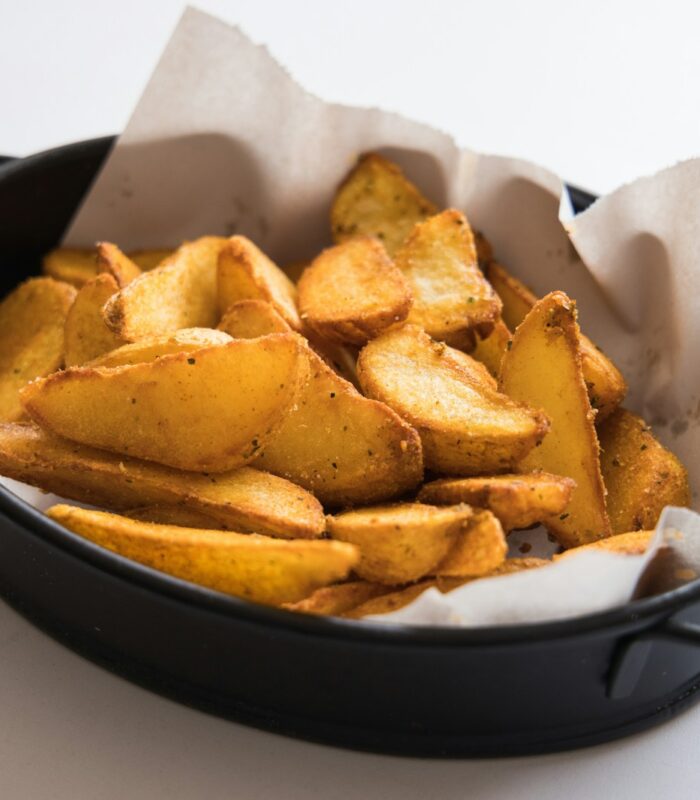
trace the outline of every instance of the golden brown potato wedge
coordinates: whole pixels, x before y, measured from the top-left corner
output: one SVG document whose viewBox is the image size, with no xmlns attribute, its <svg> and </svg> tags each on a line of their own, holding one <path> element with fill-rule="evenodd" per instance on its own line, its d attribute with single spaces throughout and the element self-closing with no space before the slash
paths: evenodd
<svg viewBox="0 0 700 800">
<path fill-rule="evenodd" d="M 605 507 L 605 490 L 600 470 L 598 441 L 582 370 L 579 328 L 576 320 L 575 305 L 563 292 L 554 292 L 537 302 L 515 333 L 512 346 L 507 352 L 502 362 L 501 387 L 510 397 L 543 408 L 551 422 L 551 430 L 539 447 L 531 451 L 520 464 L 520 471 L 527 472 L 541 470 L 572 478 L 576 484 L 565 513 L 549 517 L 545 523 L 563 546 L 570 547 L 587 543 L 610 535 L 611 529 Z"/>
<path fill-rule="evenodd" d="M 305 353 L 310 372 L 310 379 L 291 412 L 285 419 L 273 440 L 263 449 L 256 466 L 287 478 L 312 491 L 325 504 L 336 506 L 357 503 L 377 502 L 399 496 L 415 488 L 423 474 L 422 450 L 419 437 L 415 430 L 384 404 L 365 398 L 350 384 L 337 375 L 316 353 L 306 346 Z"/>
<path fill-rule="evenodd" d="M 102 273 L 86 283 L 80 288 L 66 318 L 64 333 L 65 365 L 69 367 L 84 364 L 124 344 L 124 340 L 109 329 L 103 319 L 102 309 L 107 300 L 120 289 L 112 274 Z"/>
<path fill-rule="evenodd" d="M 57 504 L 47 511 L 49 517 L 75 533 L 113 552 L 157 570 L 211 589 L 264 604 L 277 604 L 301 600 L 320 587 L 343 579 L 358 560 L 357 550 L 352 546 L 341 542 L 300 540 L 286 541 L 259 535 L 185 528 L 146 523 L 109 513 Z"/>
<path fill-rule="evenodd" d="M 217 521 L 210 526 L 287 538 L 318 538 L 325 531 L 325 519 L 321 505 L 315 497 L 298 486 L 276 476 L 248 467 L 214 475 L 183 471 L 98 450 L 53 436 L 31 424 L 0 424 L 0 474 L 66 498 L 119 511 L 158 505 L 162 517 L 150 520 L 182 524 L 185 514 L 200 514 Z M 176 514 L 182 522 L 175 522 Z"/>
<path fill-rule="evenodd" d="M 298 284 L 298 296 L 300 315 L 305 324 L 320 336 L 330 340 L 361 346 L 384 330 L 406 319 L 413 301 L 412 290 L 402 272 L 395 266 L 378 240 L 370 237 L 360 237 L 327 249 L 321 253 L 305 271 Z"/>
<path fill-rule="evenodd" d="M 38 424 L 56 434 L 84 444 L 188 470 L 220 472 L 241 466 L 253 460 L 260 449 L 272 440 L 308 379 L 307 362 L 298 336 L 289 333 L 248 340 L 238 340 L 193 352 L 163 356 L 154 361 L 116 368 L 94 367 L 72 368 L 30 384 L 21 391 L 24 408 Z"/>
<path fill-rule="evenodd" d="M 235 338 L 253 338 L 266 335 L 291 331 L 291 327 L 268 301 L 254 299 L 249 299 L 234 302 L 224 314 L 217 328 Z"/>
<path fill-rule="evenodd" d="M 497 517 L 488 510 L 478 510 L 468 519 L 448 553 L 433 571 L 436 576 L 459 577 L 477 577 L 490 574 L 504 562 L 508 549 L 503 529 Z"/>
<path fill-rule="evenodd" d="M 233 303 L 248 299 L 257 299 L 269 302 L 294 330 L 302 328 L 296 304 L 296 287 L 283 271 L 272 262 L 253 242 L 242 236 L 232 236 L 223 247 L 219 255 L 217 273 L 218 306 L 221 314 L 225 313 Z"/>
<path fill-rule="evenodd" d="M 604 482 L 607 489 L 607 508 L 613 532 L 617 533 L 654 528 L 663 509 L 666 505 L 681 506 L 690 506 L 690 493 L 687 471 L 675 455 L 661 445 L 654 437 L 650 428 L 642 418 L 623 408 L 619 408 L 600 426 L 598 432 L 602 449 L 601 466 Z"/>
<path fill-rule="evenodd" d="M 0 303 L 0 421 L 12 421 L 20 419 L 23 414 L 18 391 L 31 380 L 50 374 L 62 366 L 64 355 L 64 328 L 66 317 L 76 295 L 73 286 L 50 278 L 43 277 L 30 279 L 21 284 Z"/>
<path fill-rule="evenodd" d="M 612 552 L 624 555 L 639 555 L 645 552 L 654 535 L 655 530 L 639 530 L 630 532 L 620 533 L 601 540 L 567 550 L 553 556 L 555 561 L 578 553 L 591 550 Z"/>
<path fill-rule="evenodd" d="M 122 515 L 132 519 L 144 522 L 191 528 L 211 530 L 237 530 L 245 532 L 243 528 L 228 525 L 219 521 L 203 512 L 184 505 L 166 505 L 158 504 L 123 510 Z M 284 538 L 298 538 L 296 537 L 280 537 Z M 314 537 L 299 537 L 303 538 L 316 538 Z"/>
<path fill-rule="evenodd" d="M 481 477 L 450 479 L 440 479 L 424 485 L 417 498 L 422 502 L 440 504 L 466 503 L 479 508 L 489 509 L 499 520 L 506 531 L 525 528 L 565 511 L 576 483 L 571 479 L 542 472 L 527 474 L 515 474 Z"/>
<path fill-rule="evenodd" d="M 318 589 L 307 598 L 297 602 L 282 605 L 288 610 L 315 615 L 339 616 L 374 598 L 392 591 L 389 587 L 381 584 L 358 580 L 325 587 Z"/>
<path fill-rule="evenodd" d="M 360 619 L 372 615 L 386 614 L 396 611 L 410 603 L 428 589 L 436 586 L 436 580 L 431 578 L 378 596 L 368 600 L 344 613 L 340 616 L 351 619 Z"/>
<path fill-rule="evenodd" d="M 426 467 L 440 473 L 455 475 L 475 475 L 510 469 L 542 440 L 549 426 L 545 415 L 496 391 L 485 378 L 483 366 L 462 353 L 456 356 L 451 348 L 435 342 L 417 326 L 407 325 L 396 331 L 390 331 L 369 343 L 361 352 L 358 363 L 358 374 L 361 385 L 366 394 L 386 403 L 418 430 L 423 444 Z"/>
<path fill-rule="evenodd" d="M 110 328 L 125 340 L 132 342 L 145 338 L 162 335 L 182 328 L 199 327 L 215 327 L 218 318 L 217 303 L 216 274 L 218 255 L 226 239 L 218 237 L 203 237 L 192 242 L 185 243 L 160 265 L 154 269 L 139 276 L 110 299 L 104 309 L 105 320 Z"/>
<path fill-rule="evenodd" d="M 473 235 L 466 217 L 456 209 L 449 209 L 416 224 L 405 242 L 395 254 L 395 265 L 404 273 L 412 289 L 414 302 L 407 321 L 423 328 L 430 336 L 454 346 L 469 349 L 474 345 L 476 332 L 485 337 L 489 334 L 500 314 L 501 301 L 478 267 Z"/>
<path fill-rule="evenodd" d="M 550 560 L 533 557 L 522 557 L 520 558 L 509 558 L 505 560 L 497 567 L 489 573 L 476 577 L 459 577 L 437 576 L 435 580 L 436 588 L 443 593 L 447 593 L 467 583 L 484 578 L 496 577 L 511 574 L 522 571 L 537 568 L 551 564 Z"/>
<path fill-rule="evenodd" d="M 432 573 L 443 561 L 457 541 L 472 515 L 472 509 L 465 505 L 438 507 L 415 503 L 406 503 L 397 505 L 372 507 L 349 511 L 327 518 L 327 529 L 331 538 L 356 545 L 361 557 L 354 571 L 365 580 L 388 585 L 408 583 Z"/>
<path fill-rule="evenodd" d="M 331 223 L 334 241 L 340 243 L 358 236 L 374 236 L 383 243 L 391 257 L 408 235 L 416 223 L 438 211 L 402 173 L 398 166 L 377 154 L 371 153 L 362 156 L 340 186 L 334 199 L 331 212 Z"/>
<path fill-rule="evenodd" d="M 171 256 L 175 251 L 171 248 L 160 248 L 156 249 L 142 249 L 128 252 L 129 258 L 143 271 L 149 271 L 155 268 Z"/>
<path fill-rule="evenodd" d="M 603 421 L 622 401 L 627 391 L 626 382 L 618 369 L 590 339 L 581 333 L 580 337 L 583 374 L 592 407 L 597 410 L 596 422 Z M 510 330 L 515 330 L 538 299 L 528 288 L 499 264 L 493 262 L 488 265 L 486 275 L 503 302 L 502 318 Z"/>
<path fill-rule="evenodd" d="M 98 272 L 110 274 L 115 280 L 119 288 L 123 288 L 143 273 L 140 267 L 128 256 L 119 249 L 115 244 L 107 242 L 102 242 L 97 244 L 97 262 Z"/>
<path fill-rule="evenodd" d="M 153 361 L 163 356 L 181 353 L 191 353 L 209 347 L 227 344 L 232 341 L 232 337 L 222 331 L 206 328 L 189 328 L 160 336 L 147 338 L 135 343 L 125 344 L 92 360 L 87 366 L 113 368 L 149 362 Z"/>
<path fill-rule="evenodd" d="M 45 275 L 79 288 L 98 274 L 98 270 L 95 249 L 66 248 L 60 247 L 51 251 L 44 256 L 42 263 L 42 270 Z"/>
<path fill-rule="evenodd" d="M 512 338 L 512 334 L 503 321 L 497 320 L 491 333 L 484 338 L 477 334 L 475 348 L 469 353 L 473 358 L 484 364 L 492 376 L 496 378 L 500 375 L 500 368 L 502 360 Z"/>
</svg>

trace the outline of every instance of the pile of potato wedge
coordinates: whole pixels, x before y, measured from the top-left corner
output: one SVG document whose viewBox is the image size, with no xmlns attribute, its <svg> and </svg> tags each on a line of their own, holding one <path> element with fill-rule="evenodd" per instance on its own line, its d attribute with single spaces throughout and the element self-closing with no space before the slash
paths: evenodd
<svg viewBox="0 0 700 800">
<path fill-rule="evenodd" d="M 574 301 L 558 290 L 538 299 L 496 259 L 484 233 L 472 231 L 464 212 L 436 207 L 394 164 L 375 153 L 361 156 L 332 199 L 330 232 L 335 243 L 297 271 L 297 281 L 244 236 L 207 236 L 169 249 L 124 253 L 114 243 L 100 242 L 93 251 L 57 249 L 45 257 L 42 277 L 30 278 L 0 303 L 0 474 L 91 507 L 55 505 L 46 514 L 70 531 L 118 554 L 187 581 L 249 600 L 303 612 L 359 618 L 398 609 L 432 585 L 443 591 L 483 577 L 542 567 L 548 560 L 507 557 L 507 533 L 543 524 L 567 554 L 592 545 L 627 554 L 643 551 L 663 506 L 690 503 L 687 473 L 677 458 L 657 441 L 644 421 L 622 406 L 627 387 L 619 370 L 579 329 Z"/>
</svg>

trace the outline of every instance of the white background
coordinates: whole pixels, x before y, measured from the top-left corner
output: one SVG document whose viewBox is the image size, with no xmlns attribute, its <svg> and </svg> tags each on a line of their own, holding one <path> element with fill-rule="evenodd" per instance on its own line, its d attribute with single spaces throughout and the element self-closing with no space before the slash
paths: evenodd
<svg viewBox="0 0 700 800">
<path fill-rule="evenodd" d="M 309 89 L 329 100 L 390 108 L 445 129 L 475 149 L 529 158 L 594 191 L 605 192 L 636 177 L 698 153 L 700 149 L 700 13 L 693 2 L 495 2 L 397 1 L 217 2 L 202 0 L 198 5 L 242 26 L 255 40 L 260 41 Z M 142 691 L 81 660 L 29 626 L 0 603 L 0 798 L 237 798 L 350 800 L 354 798 L 522 798 L 582 800 L 599 797 L 692 799 L 700 795 L 700 710 L 692 711 L 660 729 L 621 742 L 571 754 L 496 762 L 447 762 L 398 759 L 345 752 L 284 739 L 205 716 Z M 70 141 L 120 131 L 183 8 L 176 0 L 120 0 L 116 2 L 0 0 L 0 153 L 21 155 Z"/>
</svg>

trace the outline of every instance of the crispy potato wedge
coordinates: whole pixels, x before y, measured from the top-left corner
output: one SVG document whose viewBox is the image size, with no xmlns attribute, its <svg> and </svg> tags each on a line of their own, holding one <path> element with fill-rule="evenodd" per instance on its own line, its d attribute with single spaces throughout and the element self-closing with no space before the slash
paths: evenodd
<svg viewBox="0 0 700 800">
<path fill-rule="evenodd" d="M 598 433 L 602 450 L 601 461 L 602 476 L 607 490 L 607 508 L 613 533 L 619 533 L 654 528 L 663 509 L 666 505 L 689 506 L 691 498 L 687 471 L 675 455 L 661 445 L 654 437 L 650 428 L 642 418 L 623 408 L 618 408 L 599 428 Z"/>
<path fill-rule="evenodd" d="M 235 338 L 255 338 L 266 335 L 291 331 L 292 329 L 282 316 L 277 312 L 272 304 L 263 300 L 251 299 L 234 302 L 224 314 L 217 328 Z"/>
<path fill-rule="evenodd" d="M 360 619 L 368 616 L 386 614 L 396 611 L 410 603 L 428 589 L 436 586 L 436 579 L 430 578 L 390 592 L 372 598 L 342 614 L 340 616 L 351 619 Z"/>
<path fill-rule="evenodd" d="M 238 340 L 194 352 L 163 356 L 154 361 L 116 368 L 94 367 L 72 368 L 26 386 L 21 395 L 24 408 L 41 427 L 77 442 L 187 470 L 219 472 L 239 467 L 253 460 L 260 449 L 271 441 L 307 381 L 308 369 L 302 346 L 295 334 L 276 334 L 251 340 Z"/>
<path fill-rule="evenodd" d="M 486 366 L 492 376 L 496 378 L 500 375 L 500 367 L 504 355 L 512 338 L 512 334 L 503 321 L 499 319 L 495 324 L 490 334 L 484 338 L 477 334 L 475 348 L 469 353 L 473 358 Z"/>
<path fill-rule="evenodd" d="M 358 580 L 325 587 L 318 589 L 307 598 L 295 603 L 282 604 L 287 610 L 316 615 L 338 616 L 374 598 L 392 591 L 389 587 L 381 584 Z"/>
<path fill-rule="evenodd" d="M 406 240 L 396 253 L 394 262 L 407 278 L 413 292 L 414 302 L 407 321 L 423 328 L 431 336 L 456 347 L 471 349 L 475 342 L 475 333 L 488 336 L 500 314 L 501 301 L 479 269 L 473 235 L 466 217 L 456 209 L 449 209 L 416 224 Z"/>
<path fill-rule="evenodd" d="M 479 508 L 488 509 L 499 519 L 505 531 L 526 528 L 551 516 L 561 514 L 566 509 L 576 483 L 571 479 L 544 472 L 454 479 L 440 479 L 424 485 L 418 496 L 419 501 L 438 505 L 445 504 L 466 503 Z"/>
<path fill-rule="evenodd" d="M 636 530 L 636 531 L 620 533 L 607 538 L 566 550 L 553 556 L 554 561 L 588 550 L 602 550 L 627 555 L 639 555 L 645 552 L 654 535 L 655 530 Z"/>
<path fill-rule="evenodd" d="M 66 318 L 64 331 L 65 365 L 69 367 L 84 364 L 124 344 L 124 340 L 109 329 L 103 319 L 102 308 L 109 298 L 119 290 L 116 280 L 111 274 L 103 273 L 90 280 L 80 288 Z"/>
<path fill-rule="evenodd" d="M 379 238 L 391 257 L 404 241 L 416 223 L 437 212 L 437 208 L 404 176 L 398 166 L 377 154 L 369 153 L 360 157 L 357 163 L 341 184 L 334 199 L 331 211 L 331 223 L 334 241 L 341 243 L 358 236 L 371 236 Z"/>
<path fill-rule="evenodd" d="M 163 356 L 181 353 L 191 353 L 209 347 L 227 344 L 232 341 L 232 337 L 222 331 L 206 328 L 189 328 L 160 336 L 147 338 L 135 343 L 125 344 L 92 360 L 87 366 L 113 368 L 149 362 L 153 361 Z"/>
<path fill-rule="evenodd" d="M 513 467 L 543 438 L 549 426 L 544 415 L 495 391 L 480 364 L 470 369 L 468 364 L 478 364 L 464 354 L 455 355 L 451 348 L 433 341 L 425 332 L 413 325 L 407 325 L 396 331 L 390 331 L 369 343 L 361 352 L 358 363 L 358 374 L 361 385 L 367 395 L 386 403 L 418 430 L 423 444 L 426 467 L 439 473 L 455 475 L 473 475 L 505 470 Z"/>
<path fill-rule="evenodd" d="M 336 506 L 349 504 L 378 502 L 399 496 L 415 488 L 423 475 L 422 449 L 418 434 L 393 411 L 383 404 L 364 397 L 350 384 L 339 376 L 309 347 L 304 348 L 310 372 L 310 379 L 291 412 L 282 423 L 273 440 L 265 447 L 255 463 L 258 467 L 282 476 L 310 490 L 325 504 Z"/>
<path fill-rule="evenodd" d="M 388 585 L 393 585 L 411 582 L 431 573 L 445 558 L 457 541 L 473 513 L 469 505 L 438 507 L 415 503 L 405 503 L 388 506 L 379 506 L 349 511 L 327 518 L 327 530 L 332 539 L 348 542 L 357 546 L 361 557 L 354 571 L 366 580 Z"/>
<path fill-rule="evenodd" d="M 549 517 L 545 523 L 562 545 L 569 548 L 611 535 L 611 528 L 605 508 L 605 489 L 600 469 L 598 440 L 593 422 L 595 413 L 591 409 L 582 371 L 579 328 L 576 320 L 575 305 L 563 292 L 554 292 L 537 302 L 515 333 L 512 346 L 502 361 L 501 387 L 510 397 L 543 408 L 551 422 L 551 429 L 541 446 L 529 452 L 518 467 L 522 472 L 541 470 L 572 478 L 576 484 L 565 513 Z"/>
<path fill-rule="evenodd" d="M 107 242 L 101 242 L 97 244 L 97 262 L 98 272 L 102 273 L 106 273 L 112 276 L 116 282 L 119 288 L 123 288 L 143 273 L 140 267 L 128 256 L 119 249 L 115 244 Z"/>
<path fill-rule="evenodd" d="M 171 248 L 158 248 L 156 249 L 142 249 L 128 252 L 129 258 L 143 271 L 149 271 L 159 266 L 165 261 L 172 256 L 175 251 Z"/>
<path fill-rule="evenodd" d="M 45 277 L 26 280 L 0 302 L 0 417 L 0 421 L 12 421 L 20 419 L 23 413 L 18 391 L 31 380 L 50 374 L 62 366 L 64 355 L 64 326 L 67 315 L 76 295 L 75 289 L 69 284 Z"/>
<path fill-rule="evenodd" d="M 184 505 L 166 505 L 158 504 L 123 510 L 122 515 L 132 519 L 144 522 L 191 528 L 211 530 L 244 530 L 235 526 L 231 526 L 219 521 L 203 512 Z M 300 537 L 304 538 L 316 538 L 314 537 Z"/>
<path fill-rule="evenodd" d="M 408 281 L 388 256 L 382 244 L 372 237 L 360 237 L 324 250 L 303 273 L 298 285 L 298 296 L 300 315 L 305 324 L 320 336 L 330 340 L 361 346 L 384 330 L 406 319 L 413 301 L 413 296 Z"/>
<path fill-rule="evenodd" d="M 185 528 L 141 522 L 107 512 L 96 511 L 58 504 L 47 511 L 49 517 L 75 533 L 113 552 L 157 570 L 211 589 L 264 604 L 277 604 L 301 600 L 320 587 L 343 579 L 358 560 L 357 549 L 345 543 L 328 541 L 285 541 L 259 535 Z"/>
<path fill-rule="evenodd" d="M 147 506 L 160 508 L 161 518 L 149 520 L 166 522 L 166 507 L 172 524 L 183 524 L 185 515 L 200 514 L 217 521 L 210 526 L 287 538 L 318 538 L 325 531 L 325 519 L 321 505 L 315 497 L 298 486 L 276 476 L 248 467 L 214 475 L 187 472 L 94 449 L 53 436 L 31 424 L 0 424 L 0 474 L 70 499 L 119 511 Z"/>
<path fill-rule="evenodd" d="M 46 254 L 42 261 L 42 270 L 45 275 L 79 288 L 98 274 L 98 270 L 95 249 L 63 248 L 59 247 Z"/>
<path fill-rule="evenodd" d="M 217 273 L 218 306 L 221 314 L 225 313 L 233 303 L 248 299 L 257 299 L 269 302 L 294 330 L 300 330 L 301 324 L 296 304 L 296 287 L 283 271 L 272 262 L 253 242 L 242 236 L 232 236 L 223 247 L 219 255 Z"/>
<path fill-rule="evenodd" d="M 141 339 L 160 335 L 184 328 L 199 327 L 214 327 L 218 318 L 217 307 L 216 268 L 219 252 L 227 239 L 219 237 L 203 237 L 192 242 L 185 243 L 158 267 L 141 275 L 130 283 L 108 301 L 104 309 L 105 320 L 110 329 L 127 341 L 133 342 Z"/>
<path fill-rule="evenodd" d="M 487 574 L 476 577 L 461 577 L 437 576 L 435 580 L 436 588 L 443 593 L 447 593 L 467 583 L 484 578 L 496 577 L 511 574 L 522 571 L 541 567 L 553 563 L 549 560 L 533 557 L 521 557 L 519 558 L 509 558 L 505 560 L 497 567 Z"/>
<path fill-rule="evenodd" d="M 580 336 L 583 373 L 592 407 L 597 410 L 596 422 L 602 421 L 621 403 L 627 393 L 627 385 L 620 371 L 589 338 L 582 334 Z M 510 330 L 515 330 L 536 302 L 537 298 L 529 289 L 499 264 L 492 262 L 487 267 L 486 276 L 503 302 L 503 319 Z"/>
<path fill-rule="evenodd" d="M 477 577 L 489 574 L 504 562 L 508 549 L 504 532 L 500 522 L 496 516 L 487 510 L 479 510 L 472 514 L 458 534 L 457 539 L 446 555 L 435 569 L 434 574 L 439 576 L 458 577 Z"/>
</svg>

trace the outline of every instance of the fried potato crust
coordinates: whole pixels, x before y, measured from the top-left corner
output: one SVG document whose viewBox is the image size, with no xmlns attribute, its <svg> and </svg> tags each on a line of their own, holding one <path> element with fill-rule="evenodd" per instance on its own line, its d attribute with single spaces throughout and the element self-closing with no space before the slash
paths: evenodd
<svg viewBox="0 0 700 800">
<path fill-rule="evenodd" d="M 580 552 L 592 550 L 612 552 L 624 555 L 639 555 L 645 552 L 654 535 L 654 530 L 640 530 L 616 534 L 607 538 L 566 550 L 553 556 L 554 561 L 571 556 Z"/>
<path fill-rule="evenodd" d="M 264 300 L 248 299 L 235 302 L 226 310 L 216 329 L 225 332 L 234 338 L 254 338 L 275 333 L 289 332 L 293 329 L 276 310 L 272 304 Z"/>
<path fill-rule="evenodd" d="M 78 289 L 98 274 L 98 270 L 96 258 L 96 253 L 94 249 L 72 248 L 59 247 L 46 254 L 42 261 L 42 273 L 56 280 L 67 283 Z"/>
<path fill-rule="evenodd" d="M 458 577 L 477 577 L 490 574 L 504 562 L 507 554 L 507 544 L 503 529 L 497 517 L 488 510 L 478 510 L 472 514 L 460 531 L 455 542 L 445 557 L 437 566 L 434 572 L 435 576 Z"/>
<path fill-rule="evenodd" d="M 102 309 L 107 300 L 118 291 L 119 287 L 113 275 L 103 272 L 84 284 L 78 291 L 74 301 L 67 315 L 64 328 L 65 364 L 68 367 L 81 365 L 119 347 L 124 344 L 124 340 L 109 329 L 103 319 Z"/>
<path fill-rule="evenodd" d="M 97 244 L 97 267 L 99 273 L 106 273 L 112 276 L 116 282 L 119 288 L 123 288 L 136 278 L 142 274 L 140 267 L 115 244 L 107 242 L 101 242 Z"/>
<path fill-rule="evenodd" d="M 163 356 L 181 353 L 191 353 L 212 346 L 224 345 L 232 341 L 232 337 L 222 331 L 205 328 L 190 328 L 179 330 L 173 333 L 144 339 L 138 342 L 125 344 L 94 359 L 86 366 L 115 368 L 154 361 Z"/>
<path fill-rule="evenodd" d="M 315 615 L 339 616 L 368 601 L 383 594 L 387 594 L 391 589 L 384 585 L 361 580 L 355 580 L 318 589 L 308 597 L 295 603 L 283 604 L 283 608 L 293 611 Z"/>
</svg>

